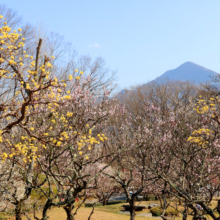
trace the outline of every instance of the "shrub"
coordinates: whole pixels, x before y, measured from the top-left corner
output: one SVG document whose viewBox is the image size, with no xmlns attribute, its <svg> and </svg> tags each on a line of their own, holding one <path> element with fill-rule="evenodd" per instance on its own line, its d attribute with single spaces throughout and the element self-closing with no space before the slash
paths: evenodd
<svg viewBox="0 0 220 220">
<path fill-rule="evenodd" d="M 85 207 L 93 207 L 94 203 L 85 203 Z M 102 206 L 102 203 L 97 203 L 96 202 L 95 207 L 100 206 Z"/>
<path fill-rule="evenodd" d="M 12 218 L 13 216 L 13 214 L 11 213 L 0 212 L 0 220 L 7 220 Z"/>
<path fill-rule="evenodd" d="M 165 212 L 165 216 L 179 216 L 179 212 L 175 209 L 171 207 L 168 207 Z"/>
<path fill-rule="evenodd" d="M 146 201 L 154 201 L 158 199 L 154 196 L 147 196 L 143 199 Z"/>
<path fill-rule="evenodd" d="M 110 201 L 106 204 L 109 205 L 113 205 L 122 203 L 126 203 L 126 200 L 119 200 L 115 201 Z M 93 203 L 85 203 L 85 207 L 93 207 Z M 96 203 L 95 206 L 96 208 L 98 206 L 102 206 L 104 204 L 100 203 Z"/>
<path fill-rule="evenodd" d="M 173 208 L 172 207 L 168 207 L 165 212 L 165 216 L 179 216 L 179 212 Z M 150 211 L 152 214 L 152 216 L 161 216 L 162 212 L 163 214 L 163 209 L 159 207 L 152 207 L 154 208 L 150 209 Z"/>
<path fill-rule="evenodd" d="M 111 205 L 123 203 L 126 203 L 126 200 L 119 200 L 115 201 L 110 201 L 106 204 L 108 205 Z"/>
<path fill-rule="evenodd" d="M 159 207 L 154 207 L 150 209 L 150 211 L 152 214 L 152 216 L 160 216 L 162 214 L 163 210 Z"/>
</svg>

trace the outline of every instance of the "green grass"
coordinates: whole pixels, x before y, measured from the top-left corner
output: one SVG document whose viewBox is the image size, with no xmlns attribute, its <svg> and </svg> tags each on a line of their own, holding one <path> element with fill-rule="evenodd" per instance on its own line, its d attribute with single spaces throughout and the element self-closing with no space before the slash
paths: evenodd
<svg viewBox="0 0 220 220">
<path fill-rule="evenodd" d="M 113 205 L 99 206 L 94 209 L 101 211 L 113 213 L 117 213 L 121 211 L 123 211 L 122 205 L 124 204 L 122 203 Z"/>
<path fill-rule="evenodd" d="M 0 212 L 0 220 L 7 220 L 13 217 L 14 216 L 8 213 Z"/>
</svg>

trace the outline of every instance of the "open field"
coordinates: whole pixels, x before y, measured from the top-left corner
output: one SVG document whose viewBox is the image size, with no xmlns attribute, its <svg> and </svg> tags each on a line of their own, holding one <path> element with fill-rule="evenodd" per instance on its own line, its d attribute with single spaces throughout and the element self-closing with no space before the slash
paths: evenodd
<svg viewBox="0 0 220 220">
<path fill-rule="evenodd" d="M 96 207 L 91 219 L 94 220 L 113 220 L 111 219 L 118 220 L 129 220 L 131 216 L 123 214 L 119 214 L 118 212 L 124 210 L 120 207 L 124 204 L 122 203 L 120 204 L 114 205 L 102 206 Z M 58 220 L 65 220 L 66 216 L 65 211 L 61 208 L 54 208 L 49 211 L 48 216 L 49 214 L 49 219 Z M 87 220 L 92 210 L 92 208 L 87 208 L 83 207 L 78 210 L 77 216 L 76 214 L 75 219 L 77 220 Z M 136 220 L 154 220 L 159 218 L 144 217 L 136 216 Z M 158 201 L 144 201 L 140 204 L 147 205 L 151 203 L 158 203 Z M 147 209 L 141 212 L 137 212 L 137 214 L 145 213 L 149 213 L 149 209 Z M 176 220 L 181 220 L 182 218 L 177 216 Z M 40 215 L 42 214 L 38 213 L 38 217 L 42 216 Z M 25 216 L 23 219 L 26 220 Z M 192 217 L 188 218 L 191 219 L 191 218 Z M 35 218 L 30 218 L 33 219 Z"/>
<path fill-rule="evenodd" d="M 124 209 L 122 207 L 123 203 L 121 203 L 120 204 L 104 206 L 100 206 L 96 207 L 91 219 L 94 220 L 113 220 L 111 219 L 118 220 L 128 220 L 130 219 L 129 215 L 123 214 L 118 213 Z M 49 209 L 48 216 L 49 214 L 49 219 L 56 220 L 64 220 L 66 219 L 66 215 L 65 211 L 61 208 L 55 208 L 50 210 Z M 92 208 L 83 207 L 78 210 L 77 216 L 76 214 L 74 219 L 79 220 L 87 220 L 92 210 Z M 149 217 L 144 217 L 136 216 L 136 220 L 156 220 L 159 218 Z M 159 201 L 144 201 L 140 203 L 142 204 L 140 205 L 148 205 L 151 203 L 155 203 L 159 204 Z M 209 207 L 213 208 L 216 207 L 217 201 L 216 202 L 216 198 L 212 201 L 212 205 Z M 136 214 L 148 213 L 151 211 L 147 209 L 146 209 L 140 212 L 136 212 Z M 175 218 L 175 220 L 180 220 L 183 218 L 180 216 Z M 37 217 L 41 217 L 41 212 L 37 212 Z M 193 216 L 188 216 L 187 220 L 188 219 L 191 220 Z M 34 220 L 33 216 L 30 213 L 31 220 Z M 23 217 L 23 220 L 24 220 L 28 219 L 25 217 Z M 10 220 L 14 220 L 16 218 L 10 218 Z M 137 202 L 136 204 L 137 206 L 140 202 Z M 183 207 L 179 206 L 180 210 Z"/>
<path fill-rule="evenodd" d="M 113 220 L 111 219 L 118 220 L 128 220 L 129 218 L 129 216 L 128 215 L 112 213 L 104 211 L 101 210 L 97 208 L 92 216 L 91 220 Z M 66 219 L 66 215 L 64 210 L 60 209 L 54 209 L 49 212 L 49 219 L 58 220 L 64 220 Z M 90 215 L 92 208 L 81 208 L 78 212 L 78 213 L 75 217 L 76 220 L 87 220 L 89 215 Z M 148 218 L 142 217 L 137 217 L 137 220 L 145 220 Z M 150 218 L 151 220 L 153 219 L 151 218 Z M 25 217 L 24 220 L 26 219 Z"/>
</svg>

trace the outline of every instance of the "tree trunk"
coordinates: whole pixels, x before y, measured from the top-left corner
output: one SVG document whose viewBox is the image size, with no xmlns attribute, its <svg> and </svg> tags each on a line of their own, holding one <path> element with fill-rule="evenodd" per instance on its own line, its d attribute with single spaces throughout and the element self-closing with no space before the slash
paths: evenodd
<svg viewBox="0 0 220 220">
<path fill-rule="evenodd" d="M 102 204 L 103 202 L 103 206 L 106 206 L 108 203 L 109 199 L 108 198 L 104 198 Z"/>
<path fill-rule="evenodd" d="M 204 202 L 200 202 L 199 204 L 203 209 L 206 213 L 212 217 L 212 219 L 217 220 L 219 220 L 219 217 L 216 216 L 211 208 L 208 207 Z"/>
<path fill-rule="evenodd" d="M 196 208 L 191 204 L 188 206 L 193 210 L 194 214 L 193 219 L 191 220 L 207 220 L 206 217 L 203 216 L 199 214 L 198 210 L 196 209 L 198 208 Z"/>
<path fill-rule="evenodd" d="M 183 212 L 183 218 L 181 219 L 186 220 L 187 220 L 188 212 L 188 207 L 185 207 L 184 211 Z"/>
<path fill-rule="evenodd" d="M 130 210 L 130 220 L 135 220 L 135 203 L 136 197 L 133 197 L 132 195 L 130 202 L 129 200 Z"/>
<path fill-rule="evenodd" d="M 107 204 L 107 200 L 105 198 L 103 201 L 103 206 L 106 206 Z"/>
<path fill-rule="evenodd" d="M 16 220 L 22 220 L 21 206 L 21 201 L 17 201 L 15 205 L 16 206 L 15 209 Z"/>
<path fill-rule="evenodd" d="M 43 209 L 43 218 L 40 220 L 47 220 L 48 219 L 47 212 L 50 207 L 51 209 L 51 199 L 48 199 Z"/>
<path fill-rule="evenodd" d="M 160 207 L 163 208 L 163 202 L 161 197 L 162 196 L 158 194 L 157 197 L 160 203 Z"/>
<path fill-rule="evenodd" d="M 74 215 L 72 212 L 72 211 L 74 207 L 74 205 L 68 204 L 67 205 L 63 207 L 66 212 L 67 216 L 67 220 L 75 220 Z"/>
</svg>

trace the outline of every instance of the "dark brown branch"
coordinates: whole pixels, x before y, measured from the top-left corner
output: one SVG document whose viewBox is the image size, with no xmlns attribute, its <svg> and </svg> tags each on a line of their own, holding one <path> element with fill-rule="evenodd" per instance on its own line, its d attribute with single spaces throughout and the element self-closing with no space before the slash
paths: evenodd
<svg viewBox="0 0 220 220">
<path fill-rule="evenodd" d="M 96 203 L 94 201 L 92 212 L 91 212 L 89 217 L 88 220 L 91 220 L 91 217 L 94 212 L 95 205 Z"/>
<path fill-rule="evenodd" d="M 40 49 L 42 44 L 42 40 L 40 37 L 39 42 L 37 48 L 36 59 L 35 68 L 35 72 L 37 75 L 38 71 L 38 67 L 39 59 Z"/>
</svg>

